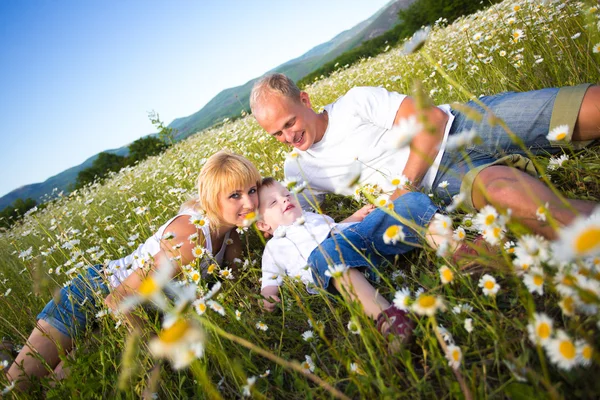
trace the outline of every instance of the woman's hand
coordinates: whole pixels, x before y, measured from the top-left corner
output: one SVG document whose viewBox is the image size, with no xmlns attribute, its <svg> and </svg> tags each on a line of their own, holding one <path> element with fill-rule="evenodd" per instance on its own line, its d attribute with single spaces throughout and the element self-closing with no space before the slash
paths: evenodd
<svg viewBox="0 0 600 400">
<path fill-rule="evenodd" d="M 369 204 L 362 207 L 357 211 L 349 217 L 342 221 L 343 222 L 359 222 L 361 221 L 377 207 L 373 206 L 375 205 Z"/>
</svg>

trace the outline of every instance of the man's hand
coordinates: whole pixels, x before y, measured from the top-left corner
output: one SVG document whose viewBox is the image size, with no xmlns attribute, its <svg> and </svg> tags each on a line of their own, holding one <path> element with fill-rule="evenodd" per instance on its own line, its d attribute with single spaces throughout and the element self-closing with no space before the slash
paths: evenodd
<svg viewBox="0 0 600 400">
<path fill-rule="evenodd" d="M 263 308 L 267 311 L 272 313 L 275 309 L 278 303 L 282 302 L 278 296 L 279 290 L 279 286 L 268 286 L 261 290 L 261 295 L 264 297 L 263 302 Z"/>
<path fill-rule="evenodd" d="M 369 204 L 364 206 L 357 211 L 349 217 L 342 221 L 343 222 L 359 222 L 363 220 L 369 214 L 375 209 L 375 205 Z"/>
</svg>

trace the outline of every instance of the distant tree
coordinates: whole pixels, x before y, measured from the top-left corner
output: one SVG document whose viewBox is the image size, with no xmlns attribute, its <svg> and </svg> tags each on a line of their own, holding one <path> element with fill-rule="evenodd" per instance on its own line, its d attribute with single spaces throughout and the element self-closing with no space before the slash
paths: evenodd
<svg viewBox="0 0 600 400">
<path fill-rule="evenodd" d="M 77 188 L 82 187 L 89 183 L 92 183 L 95 179 L 102 180 L 110 171 L 118 171 L 129 163 L 129 161 L 127 157 L 120 156 L 116 154 L 105 152 L 101 152 L 93 163 L 92 166 L 79 172 L 77 178 L 75 186 Z"/>
<path fill-rule="evenodd" d="M 147 137 L 138 139 L 132 143 L 129 147 L 129 158 L 131 163 L 142 160 L 150 156 L 156 155 L 161 153 L 168 147 L 167 143 L 156 137 L 149 136 Z"/>
<path fill-rule="evenodd" d="M 35 207 L 37 203 L 33 198 L 27 198 L 24 200 L 18 197 L 11 205 L 4 208 L 0 213 L 0 227 L 9 228 L 17 221 L 23 217 L 27 211 Z"/>
<path fill-rule="evenodd" d="M 167 144 L 171 145 L 175 143 L 175 138 L 176 130 L 170 127 L 164 125 L 164 124 L 160 119 L 159 114 L 154 111 L 148 112 L 148 116 L 152 124 L 159 130 L 158 134 L 160 139 Z"/>
</svg>

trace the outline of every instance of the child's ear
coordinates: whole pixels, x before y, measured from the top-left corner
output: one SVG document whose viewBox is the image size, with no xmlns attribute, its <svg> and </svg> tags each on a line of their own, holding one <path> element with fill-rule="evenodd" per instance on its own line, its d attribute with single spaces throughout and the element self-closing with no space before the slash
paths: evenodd
<svg viewBox="0 0 600 400">
<path fill-rule="evenodd" d="M 258 220 L 256 223 L 257 228 L 261 231 L 263 232 L 267 232 L 270 230 L 270 226 L 263 221 L 262 220 Z"/>
</svg>

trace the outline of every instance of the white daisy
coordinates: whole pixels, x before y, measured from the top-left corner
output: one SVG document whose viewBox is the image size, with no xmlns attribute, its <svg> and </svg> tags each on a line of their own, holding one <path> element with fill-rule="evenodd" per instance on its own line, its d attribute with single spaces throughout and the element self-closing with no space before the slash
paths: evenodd
<svg viewBox="0 0 600 400">
<path fill-rule="evenodd" d="M 486 296 L 495 296 L 499 290 L 500 286 L 496 281 L 494 277 L 488 274 L 484 274 L 486 275 L 483 275 L 479 282 L 479 287 L 481 287 L 483 292 Z"/>
<path fill-rule="evenodd" d="M 565 139 L 569 134 L 569 126 L 567 125 L 559 125 L 550 131 L 546 137 L 549 141 L 561 141 Z"/>
<path fill-rule="evenodd" d="M 569 370 L 576 365 L 578 361 L 576 345 L 570 337 L 562 330 L 557 330 L 556 338 L 551 340 L 546 343 L 545 348 L 548 356 L 555 365 L 561 369 L 565 370 Z"/>
</svg>

